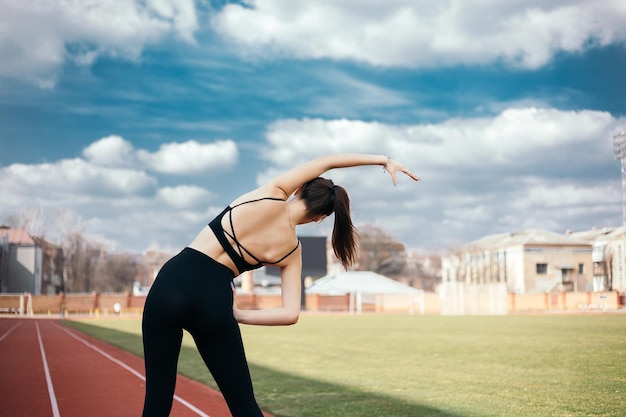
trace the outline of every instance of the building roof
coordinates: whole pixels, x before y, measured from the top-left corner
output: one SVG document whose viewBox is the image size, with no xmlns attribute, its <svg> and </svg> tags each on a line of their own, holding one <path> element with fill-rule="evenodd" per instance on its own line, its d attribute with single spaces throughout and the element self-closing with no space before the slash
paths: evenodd
<svg viewBox="0 0 626 417">
<path fill-rule="evenodd" d="M 8 236 L 8 240 L 10 245 L 35 246 L 35 243 L 26 230 L 20 229 L 13 229 L 5 227 L 0 227 L 0 236 L 4 235 Z"/>
<path fill-rule="evenodd" d="M 622 239 L 626 237 L 626 226 L 620 226 L 622 227 L 615 228 L 613 231 L 606 235 L 607 239 L 607 240 L 611 239 Z"/>
<path fill-rule="evenodd" d="M 588 241 L 575 236 L 558 234 L 553 232 L 539 229 L 532 229 L 521 232 L 510 233 L 495 235 L 491 235 L 478 240 L 471 243 L 466 246 L 467 249 L 481 249 L 500 248 L 518 246 L 558 245 L 567 246 L 588 246 L 592 244 Z"/>
<path fill-rule="evenodd" d="M 421 293 L 422 291 L 403 284 L 379 274 L 369 271 L 344 271 L 323 277 L 315 281 L 305 292 L 312 294 L 343 294 L 359 292 L 373 294 L 400 294 Z"/>
<path fill-rule="evenodd" d="M 603 228 L 599 229 L 594 227 L 590 230 L 578 232 L 568 232 L 568 236 L 576 239 L 588 241 L 589 243 L 593 243 L 597 240 L 603 240 L 604 238 L 613 234 L 620 228 Z"/>
</svg>

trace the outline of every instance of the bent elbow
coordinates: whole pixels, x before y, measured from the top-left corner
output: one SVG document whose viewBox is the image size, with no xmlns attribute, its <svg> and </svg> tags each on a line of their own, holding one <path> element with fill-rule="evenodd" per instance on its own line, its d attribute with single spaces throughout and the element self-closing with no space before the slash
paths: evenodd
<svg viewBox="0 0 626 417">
<path fill-rule="evenodd" d="M 284 325 L 288 326 L 289 325 L 293 325 L 297 323 L 299 318 L 299 312 L 296 313 L 287 315 L 285 318 Z"/>
</svg>

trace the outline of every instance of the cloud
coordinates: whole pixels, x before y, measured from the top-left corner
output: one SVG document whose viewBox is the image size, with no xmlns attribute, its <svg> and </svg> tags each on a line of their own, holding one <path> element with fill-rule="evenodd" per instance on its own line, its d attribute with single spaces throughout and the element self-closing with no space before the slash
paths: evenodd
<svg viewBox="0 0 626 417">
<path fill-rule="evenodd" d="M 84 158 L 64 159 L 49 163 L 31 164 L 13 164 L 0 168 L 0 193 L 2 200 L 0 213 L 20 213 L 33 207 L 43 207 L 48 212 L 56 210 L 66 210 L 83 219 L 84 231 L 92 236 L 102 236 L 113 242 L 124 242 L 130 249 L 142 250 L 151 242 L 186 244 L 193 232 L 189 232 L 205 222 L 217 209 L 210 208 L 210 203 L 217 197 L 214 193 L 196 185 L 177 183 L 177 176 L 164 178 L 162 174 L 175 174 L 198 175 L 213 170 L 227 170 L 237 162 L 238 151 L 235 142 L 225 140 L 208 143 L 192 141 L 164 144 L 155 152 L 135 148 L 131 142 L 119 136 L 112 135 L 98 140 L 85 147 L 82 153 Z M 173 184 L 165 186 L 160 185 L 166 181 Z"/>
<path fill-rule="evenodd" d="M 115 135 L 103 138 L 87 146 L 83 151 L 83 155 L 91 162 L 97 165 L 110 166 L 132 166 L 135 161 L 134 149 L 131 143 L 118 136 Z"/>
<path fill-rule="evenodd" d="M 363 81 L 347 73 L 332 69 L 326 68 L 317 74 L 318 78 L 329 84 L 333 94 L 332 96 L 320 95 L 312 98 L 312 104 L 309 109 L 309 113 L 326 115 L 343 114 L 353 114 L 354 118 L 364 110 L 369 110 L 373 108 L 381 108 L 384 112 L 390 107 L 410 105 L 410 101 L 401 93 L 380 86 L 375 84 Z"/>
<path fill-rule="evenodd" d="M 158 198 L 170 206 L 177 208 L 183 208 L 196 207 L 210 200 L 212 196 L 211 193 L 203 188 L 197 186 L 183 185 L 172 187 L 165 187 L 160 189 L 157 194 Z"/>
<path fill-rule="evenodd" d="M 287 57 L 299 59 L 321 59 L 348 60 L 386 67 L 427 68 L 466 65 L 486 65 L 502 62 L 513 67 L 536 68 L 546 65 L 559 52 L 573 53 L 626 40 L 626 11 L 621 0 L 560 0 L 512 2 L 443 0 L 435 3 L 429 0 L 341 1 L 296 2 L 289 0 L 251 0 L 241 3 L 231 3 L 215 11 L 208 22 L 198 21 L 199 9 L 206 5 L 192 0 L 38 1 L 4 0 L 0 17 L 0 54 L 3 58 L 0 68 L 0 77 L 25 79 L 44 88 L 53 88 L 62 69 L 67 62 L 86 67 L 103 56 L 130 61 L 137 61 L 146 47 L 164 42 L 170 38 L 193 44 L 201 24 L 206 24 L 224 38 L 232 42 L 242 54 L 256 58 Z"/>
<path fill-rule="evenodd" d="M 580 184 L 575 182 L 563 183 L 556 181 L 546 181 L 545 179 L 529 178 L 524 181 L 524 193 L 519 195 L 517 199 L 512 201 L 512 205 L 522 208 L 543 207 L 548 209 L 555 208 L 579 207 L 583 208 L 587 207 L 590 202 L 608 202 L 617 203 L 619 200 L 619 193 L 615 188 L 615 182 L 601 182 L 591 185 Z"/>
<path fill-rule="evenodd" d="M 543 227 L 560 232 L 570 229 L 581 230 L 595 226 L 616 226 L 620 217 L 619 167 L 612 156 L 612 134 L 626 123 L 626 119 L 618 119 L 605 112 L 587 110 L 573 111 L 531 107 L 507 109 L 492 117 L 449 119 L 437 124 L 395 125 L 354 120 L 293 119 L 277 121 L 268 128 L 265 158 L 271 165 L 257 177 L 260 184 L 302 162 L 330 152 L 360 152 L 391 155 L 420 176 L 422 181 L 416 184 L 401 175 L 398 186 L 394 188 L 386 175 L 371 167 L 332 171 L 326 175 L 347 187 L 354 205 L 356 224 L 376 224 L 410 245 L 415 244 L 442 248 L 466 243 L 487 233 L 496 233 Z M 330 225 L 308 230 L 313 233 L 326 232 Z"/>
<path fill-rule="evenodd" d="M 54 163 L 46 163 L 29 165 L 23 164 L 13 164 L 0 169 L 0 183 L 5 188 L 24 195 L 29 195 L 32 191 L 37 198 L 54 199 L 58 196 L 87 195 L 120 195 L 141 194 L 147 192 L 156 187 L 156 180 L 143 172 L 131 169 L 123 168 L 99 167 L 81 159 L 64 159 Z M 14 193 L 8 192 L 9 197 Z"/>
<path fill-rule="evenodd" d="M 194 42 L 194 33 L 198 27 L 194 0 L 129 0 L 117 1 L 95 0 L 87 2 L 75 0 L 69 1 L 37 1 L 3 0 L 0 18 L 0 54 L 3 58 L 0 68 L 0 76 L 28 79 L 44 87 L 53 87 L 57 74 L 67 59 L 79 65 L 88 65 L 102 55 L 131 60 L 137 59 L 145 46 L 159 42 L 172 35 L 186 42 Z"/>
<path fill-rule="evenodd" d="M 347 188 L 353 203 L 353 216 L 357 226 L 368 224 L 380 227 L 414 249 L 438 250 L 463 244 L 489 234 L 516 231 L 528 228 L 543 228 L 559 232 L 617 225 L 621 219 L 620 166 L 613 160 L 611 135 L 626 122 L 599 110 L 565 111 L 549 108 L 508 108 L 493 117 L 448 119 L 436 124 L 397 125 L 357 120 L 291 119 L 280 120 L 268 126 L 265 143 L 258 155 L 266 167 L 258 173 L 258 184 L 307 160 L 332 152 L 359 152 L 391 155 L 419 175 L 423 181 L 414 183 L 402 175 L 396 188 L 380 167 L 364 167 L 331 171 L 326 175 Z M 196 141 L 165 144 L 154 151 L 138 148 L 121 136 L 108 136 L 92 143 L 83 150 L 82 157 L 39 164 L 14 164 L 0 168 L 0 192 L 3 209 L 39 205 L 47 209 L 68 208 L 83 217 L 86 232 L 120 242 L 134 250 L 144 250 L 150 243 L 178 248 L 187 244 L 204 225 L 227 204 L 233 190 L 211 189 L 180 181 L 180 174 L 195 175 L 201 170 L 222 171 L 238 163 L 236 144 L 230 140 L 202 144 Z M 332 220 L 300 228 L 300 235 L 330 234 Z"/>
<path fill-rule="evenodd" d="M 545 65 L 559 52 L 579 52 L 592 46 L 623 42 L 626 38 L 626 29 L 622 23 L 626 18 L 626 9 L 620 0 L 560 0 L 512 2 L 490 1 L 462 1 L 448 0 L 433 2 L 428 0 L 342 1 L 323 0 L 314 2 L 294 2 L 290 0 L 250 0 L 240 4 L 229 4 L 212 18 L 212 27 L 225 38 L 230 40 L 250 56 L 265 57 L 270 55 L 287 56 L 304 59 L 329 59 L 352 60 L 378 66 L 390 66 L 418 68 L 465 65 L 481 65 L 503 62 L 514 67 L 537 68 Z"/>
<path fill-rule="evenodd" d="M 101 139 L 91 144 L 83 150 L 83 154 L 90 162 L 96 165 L 126 167 L 141 167 L 152 172 L 170 174 L 185 174 L 189 175 L 212 171 L 229 169 L 238 161 L 238 152 L 237 145 L 231 140 L 219 140 L 212 143 L 202 143 L 192 140 L 180 143 L 176 142 L 172 143 L 162 144 L 157 152 L 152 152 L 142 149 L 135 149 L 131 143 L 119 136 L 112 135 Z"/>
<path fill-rule="evenodd" d="M 138 159 L 142 161 L 151 169 L 157 172 L 172 174 L 183 174 L 205 172 L 211 170 L 230 168 L 237 162 L 238 156 L 237 146 L 233 141 L 227 140 L 223 140 L 208 144 L 202 144 L 192 140 L 182 143 L 173 143 L 163 144 L 157 152 L 152 153 L 142 150 L 137 152 Z"/>
<path fill-rule="evenodd" d="M 592 146 L 598 149 L 591 157 L 598 163 L 603 163 L 610 154 L 610 140 L 600 141 L 609 137 L 625 120 L 616 119 L 608 113 L 596 111 L 563 111 L 555 109 L 530 107 L 506 109 L 494 117 L 474 118 L 452 118 L 436 124 L 396 125 L 354 120 L 292 119 L 277 121 L 268 128 L 267 139 L 272 147 L 266 151 L 265 157 L 279 167 L 305 160 L 315 155 L 352 149 L 367 153 L 383 153 L 417 161 L 423 169 L 474 169 L 478 167 L 507 167 L 534 164 L 550 158 L 560 158 L 559 151 L 568 156 L 570 146 Z M 588 158 L 590 155 L 576 154 L 577 158 Z M 311 148 L 310 143 L 317 143 Z M 575 159 L 569 162 L 575 164 Z"/>
</svg>

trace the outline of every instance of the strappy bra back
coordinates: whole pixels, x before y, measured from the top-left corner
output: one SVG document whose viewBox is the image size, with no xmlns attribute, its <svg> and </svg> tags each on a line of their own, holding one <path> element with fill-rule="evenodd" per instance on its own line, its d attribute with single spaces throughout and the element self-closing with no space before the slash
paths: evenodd
<svg viewBox="0 0 626 417">
<path fill-rule="evenodd" d="M 259 268 L 265 264 L 278 264 L 298 249 L 300 242 L 287 254 L 275 262 L 262 261 L 255 256 L 238 241 L 236 236 L 232 218 L 232 210 L 239 206 L 264 200 L 271 200 L 285 202 L 282 199 L 269 197 L 265 197 L 240 203 L 233 206 L 228 206 L 215 218 L 208 224 L 223 248 L 235 265 L 239 273 Z M 228 212 L 231 233 L 227 232 L 222 225 L 222 219 Z M 246 261 L 244 257 L 244 252 L 258 263 L 252 264 Z M 229 242 L 228 237 L 232 240 L 234 245 Z"/>
</svg>

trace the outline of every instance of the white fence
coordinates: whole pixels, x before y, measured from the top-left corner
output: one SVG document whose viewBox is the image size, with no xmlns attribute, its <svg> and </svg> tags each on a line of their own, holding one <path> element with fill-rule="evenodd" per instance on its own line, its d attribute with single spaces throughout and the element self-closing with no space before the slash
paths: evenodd
<svg viewBox="0 0 626 417">
<path fill-rule="evenodd" d="M 439 292 L 442 315 L 506 315 L 508 311 L 507 299 L 508 295 L 507 288 L 505 283 L 482 284 L 466 284 L 463 282 L 447 282 L 440 285 Z"/>
<path fill-rule="evenodd" d="M 380 313 L 389 312 L 404 312 L 412 315 L 416 313 L 425 314 L 424 292 L 419 290 L 403 294 L 386 294 L 362 292 L 363 291 L 350 292 L 349 310 L 350 314 L 361 314 L 365 311 L 372 311 Z"/>
</svg>

